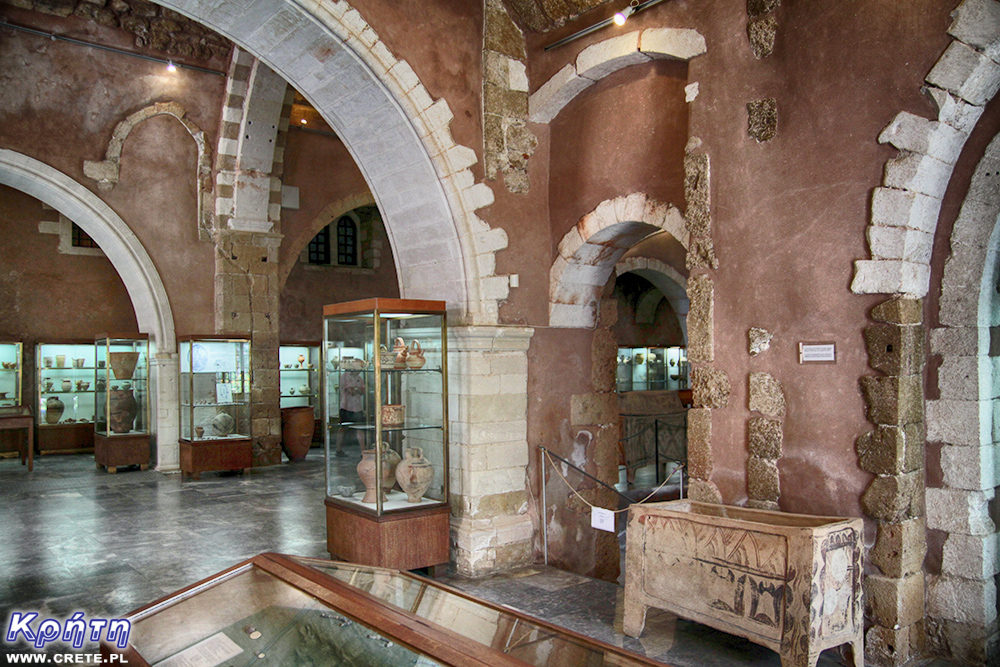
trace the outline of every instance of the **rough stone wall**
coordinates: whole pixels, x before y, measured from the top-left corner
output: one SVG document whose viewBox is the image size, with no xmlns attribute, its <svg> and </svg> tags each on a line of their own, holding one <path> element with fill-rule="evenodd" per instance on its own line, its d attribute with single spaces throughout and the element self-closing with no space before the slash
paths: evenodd
<svg viewBox="0 0 1000 667">
<path fill-rule="evenodd" d="M 501 0 L 486 0 L 484 16 L 483 85 L 483 124 L 484 160 L 487 178 L 494 179 L 501 172 L 507 189 L 514 193 L 525 193 L 529 190 L 528 160 L 537 145 L 537 138 L 527 129 L 528 103 L 528 83 L 524 37 L 520 30 L 511 19 Z"/>
<path fill-rule="evenodd" d="M 782 455 L 783 431 L 783 421 L 786 411 L 786 406 L 783 389 L 779 381 L 770 374 L 763 372 L 751 372 L 749 376 L 748 407 L 763 416 L 751 418 L 748 425 L 749 455 L 747 468 L 748 506 L 760 509 L 780 510 L 778 503 L 780 496 L 780 479 L 778 462 Z"/>
<path fill-rule="evenodd" d="M 755 58 L 760 59 L 770 56 L 774 49 L 777 35 L 778 23 L 775 11 L 779 5 L 779 0 L 747 0 L 747 12 L 748 16 L 747 31 L 748 39 Z"/>
<path fill-rule="evenodd" d="M 924 653 L 924 605 L 925 597 L 923 564 L 926 547 L 924 480 L 923 394 L 924 336 L 921 301 L 896 297 L 873 307 L 870 317 L 880 323 L 865 327 L 864 334 L 870 366 L 883 375 L 861 377 L 861 387 L 867 407 L 867 416 L 876 428 L 857 439 L 857 450 L 861 467 L 876 476 L 862 496 L 862 507 L 868 515 L 876 520 L 877 536 L 868 559 L 880 572 L 868 574 L 865 579 L 866 614 L 872 625 L 866 635 L 866 661 L 880 667 L 903 665 Z"/>
<path fill-rule="evenodd" d="M 544 32 L 560 26 L 569 21 L 576 18 L 588 10 L 606 3 L 609 0 L 568 0 L 555 2 L 548 0 L 509 0 L 509 4 L 520 20 L 532 30 L 539 32 Z"/>
</svg>

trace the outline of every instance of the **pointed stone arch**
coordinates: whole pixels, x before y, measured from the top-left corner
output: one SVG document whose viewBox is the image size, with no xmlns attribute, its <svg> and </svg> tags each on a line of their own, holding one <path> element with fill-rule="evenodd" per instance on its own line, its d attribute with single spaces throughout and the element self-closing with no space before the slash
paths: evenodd
<svg viewBox="0 0 1000 667">
<path fill-rule="evenodd" d="M 84 161 L 83 170 L 86 176 L 96 181 L 100 190 L 109 191 L 118 183 L 122 148 L 129 134 L 140 123 L 157 115 L 166 115 L 174 118 L 184 126 L 195 142 L 197 148 L 198 162 L 196 179 L 198 198 L 198 216 L 199 232 L 211 229 L 213 210 L 211 180 L 212 176 L 211 153 L 206 144 L 204 132 L 195 124 L 186 117 L 187 111 L 177 102 L 164 102 L 154 104 L 137 111 L 118 123 L 113 132 L 103 161 Z"/>
<path fill-rule="evenodd" d="M 139 330 L 149 335 L 155 352 L 151 348 L 150 369 L 157 400 L 150 401 L 155 411 L 157 454 L 157 467 L 164 469 L 176 468 L 178 462 L 177 439 L 179 434 L 178 415 L 176 335 L 169 299 L 153 262 L 139 240 L 127 225 L 111 208 L 84 186 L 57 170 L 31 157 L 6 149 L 0 149 L 0 183 L 30 195 L 50 206 L 77 224 L 99 245 L 121 278 L 133 306 Z"/>
<path fill-rule="evenodd" d="M 669 233 L 687 249 L 689 237 L 682 214 L 676 207 L 647 198 L 646 194 L 638 193 L 602 202 L 590 213 L 584 216 L 561 240 L 558 247 L 558 255 L 550 271 L 550 326 L 589 328 L 595 326 L 597 305 L 601 291 L 619 260 L 629 248 L 650 235 L 658 233 Z"/>
<path fill-rule="evenodd" d="M 615 268 L 616 276 L 631 272 L 644 278 L 654 285 L 662 296 L 670 305 L 676 315 L 686 343 L 687 339 L 687 314 L 691 305 L 687 295 L 687 278 L 671 266 L 658 259 L 642 257 L 627 257 L 618 262 Z M 654 295 L 639 300 L 636 310 L 637 322 L 640 315 L 640 309 L 651 308 L 655 311 L 659 301 Z M 655 291 L 647 294 L 656 295 Z"/>
</svg>

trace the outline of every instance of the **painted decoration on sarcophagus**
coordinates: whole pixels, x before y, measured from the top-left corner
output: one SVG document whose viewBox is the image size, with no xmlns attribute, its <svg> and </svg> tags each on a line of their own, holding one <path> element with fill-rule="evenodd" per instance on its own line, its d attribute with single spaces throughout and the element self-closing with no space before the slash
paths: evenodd
<svg viewBox="0 0 1000 667">
<path fill-rule="evenodd" d="M 860 574 L 854 566 L 858 535 L 857 531 L 848 529 L 831 533 L 822 543 L 820 548 L 821 558 L 814 564 L 814 568 L 821 568 L 820 572 L 814 574 L 813 581 L 819 581 L 819 587 L 823 594 L 813 599 L 812 617 L 822 619 L 822 627 L 821 636 L 831 636 L 853 627 L 855 623 L 853 597 L 854 584 L 860 585 Z"/>
<path fill-rule="evenodd" d="M 787 540 L 782 536 L 754 531 L 714 526 L 666 517 L 647 516 L 645 529 L 657 537 L 645 543 L 647 566 L 644 570 L 643 590 L 646 594 L 675 604 L 699 614 L 732 615 L 731 621 L 756 634 L 775 640 L 780 639 L 782 633 L 787 559 Z"/>
</svg>

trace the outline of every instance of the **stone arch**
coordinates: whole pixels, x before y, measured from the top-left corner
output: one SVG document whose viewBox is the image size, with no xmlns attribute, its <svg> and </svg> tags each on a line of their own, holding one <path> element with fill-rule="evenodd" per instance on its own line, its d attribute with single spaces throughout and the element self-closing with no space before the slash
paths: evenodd
<svg viewBox="0 0 1000 667">
<path fill-rule="evenodd" d="M 690 302 L 687 295 L 687 278 L 671 266 L 655 258 L 635 257 L 628 257 L 618 262 L 615 268 L 615 274 L 620 275 L 630 272 L 637 274 L 652 283 L 667 301 L 677 316 L 685 341 L 687 341 L 687 314 L 690 307 Z M 644 297 L 637 305 L 637 320 L 639 316 L 640 307 L 652 308 L 654 313 L 659 301 L 651 297 L 647 301 Z"/>
<path fill-rule="evenodd" d="M 30 195 L 52 207 L 77 224 L 97 242 L 120 276 L 132 302 L 139 330 L 149 335 L 156 351 L 155 357 L 151 353 L 150 370 L 156 393 L 156 400 L 152 401 L 157 446 L 157 468 L 177 468 L 179 426 L 177 422 L 177 374 L 176 335 L 169 299 L 154 264 L 136 236 L 122 219 L 105 203 L 85 187 L 57 170 L 31 157 L 6 149 L 0 149 L 0 183 Z"/>
<path fill-rule="evenodd" d="M 595 326 L 597 304 L 603 287 L 620 259 L 629 248 L 650 235 L 663 232 L 670 233 L 687 249 L 689 239 L 682 214 L 676 207 L 650 199 L 644 194 L 638 193 L 602 202 L 590 213 L 584 216 L 560 241 L 557 256 L 550 271 L 550 327 L 578 327 L 589 328 Z"/>
<path fill-rule="evenodd" d="M 951 234 L 951 253 L 944 266 L 939 307 L 940 327 L 931 331 L 931 353 L 942 357 L 938 375 L 939 400 L 926 401 L 927 442 L 941 443 L 940 463 L 943 487 L 927 489 L 927 528 L 946 533 L 940 575 L 929 579 L 927 587 L 928 613 L 942 629 L 943 644 L 938 649 L 971 662 L 986 663 L 990 628 L 997 615 L 997 592 L 993 577 L 998 569 L 996 551 L 998 534 L 988 506 L 1000 481 L 997 460 L 995 405 L 1000 404 L 1000 392 L 995 388 L 1000 374 L 1000 358 L 991 344 L 992 333 L 1000 324 L 1000 294 L 997 287 L 1000 276 L 1000 191 L 996 187 L 996 165 L 1000 159 L 1000 134 L 992 140 L 973 175 L 968 192 Z M 975 639 L 966 646 L 953 641 L 961 635 Z"/>
<path fill-rule="evenodd" d="M 283 242 L 281 258 L 279 262 L 279 288 L 283 289 L 288 277 L 295 265 L 301 252 L 316 235 L 326 226 L 346 213 L 360 207 L 375 204 L 375 199 L 371 192 L 365 192 L 337 200 L 329 204 L 301 231 L 294 237 L 286 236 Z"/>
<path fill-rule="evenodd" d="M 494 252 L 507 246 L 506 233 L 501 229 L 492 229 L 475 215 L 475 210 L 492 203 L 494 194 L 487 184 L 477 183 L 469 167 L 478 161 L 474 150 L 454 143 L 449 126 L 453 116 L 445 99 L 433 100 L 406 61 L 397 59 L 364 18 L 344 0 L 303 6 L 282 0 L 203 2 L 196 0 L 162 0 L 158 3 L 200 22 L 247 49 L 300 91 L 338 134 L 363 173 L 385 221 L 397 266 L 401 295 L 408 298 L 445 299 L 455 324 L 495 324 L 498 319 L 498 302 L 508 295 L 508 278 L 495 275 Z"/>
<path fill-rule="evenodd" d="M 995 55 L 1000 49 L 1000 7 L 995 0 L 964 0 L 953 13 L 953 21 L 948 30 L 953 40 L 927 76 L 924 91 L 936 108 L 937 120 L 925 119 L 906 112 L 899 113 L 879 136 L 879 143 L 888 143 L 902 152 L 886 163 L 882 185 L 874 190 L 871 205 L 871 218 L 867 233 L 872 260 L 857 260 L 851 290 L 856 293 L 887 294 L 899 293 L 914 297 L 924 297 L 929 290 L 931 251 L 943 197 L 958 157 L 987 104 L 1000 87 L 1000 68 Z"/>
<path fill-rule="evenodd" d="M 155 103 L 137 111 L 118 123 L 113 132 L 103 161 L 84 161 L 83 170 L 86 176 L 96 181 L 100 190 L 107 191 L 112 189 L 119 179 L 121 153 L 126 139 L 134 127 L 143 121 L 158 115 L 168 115 L 178 120 L 191 135 L 197 147 L 198 165 L 196 181 L 198 196 L 198 218 L 199 230 L 209 230 L 212 226 L 211 222 L 213 213 L 211 180 L 212 176 L 211 155 L 207 147 L 204 132 L 186 117 L 186 110 L 180 105 L 174 102 Z"/>
<path fill-rule="evenodd" d="M 695 30 L 672 28 L 649 28 L 630 32 L 598 42 L 581 51 L 574 63 L 569 63 L 529 97 L 529 121 L 548 124 L 576 96 L 594 83 L 623 68 L 657 59 L 689 60 L 706 52 L 707 48 L 704 37 Z"/>
</svg>

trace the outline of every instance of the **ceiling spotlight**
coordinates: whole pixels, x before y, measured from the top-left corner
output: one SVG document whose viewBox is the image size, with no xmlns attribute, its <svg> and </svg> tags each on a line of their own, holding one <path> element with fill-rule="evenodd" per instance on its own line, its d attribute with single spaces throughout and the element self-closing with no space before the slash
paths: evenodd
<svg viewBox="0 0 1000 667">
<path fill-rule="evenodd" d="M 300 119 L 300 123 L 304 125 L 307 124 L 307 120 L 305 118 L 301 118 L 303 119 Z"/>
<path fill-rule="evenodd" d="M 620 26 L 625 24 L 629 17 L 665 1 L 666 0 L 630 0 L 629 5 L 621 11 L 614 14 L 613 17 L 605 19 L 597 23 L 556 41 L 544 47 L 545 52 L 588 35 L 596 31 L 611 25 L 616 25 Z"/>
<path fill-rule="evenodd" d="M 176 69 L 176 65 L 171 61 L 168 61 L 167 67 L 167 71 L 170 72 L 175 72 L 177 68 Z"/>
<path fill-rule="evenodd" d="M 631 0 L 630 6 L 625 8 L 623 11 L 615 13 L 613 20 L 615 24 L 620 26 L 625 24 L 625 23 L 635 10 L 639 3 L 639 0 Z"/>
</svg>

